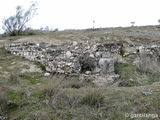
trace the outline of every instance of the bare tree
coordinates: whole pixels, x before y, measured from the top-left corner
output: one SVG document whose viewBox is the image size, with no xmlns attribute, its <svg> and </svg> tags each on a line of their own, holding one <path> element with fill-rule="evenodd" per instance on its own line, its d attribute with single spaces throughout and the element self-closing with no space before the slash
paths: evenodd
<svg viewBox="0 0 160 120">
<path fill-rule="evenodd" d="M 16 14 L 12 16 L 8 17 L 10 18 L 5 19 L 2 21 L 3 25 L 2 28 L 4 29 L 5 33 L 7 33 L 14 36 L 17 35 L 21 34 L 23 30 L 24 31 L 26 29 L 27 29 L 26 23 L 32 19 L 36 14 L 37 16 L 37 4 L 36 2 L 32 2 L 28 10 L 26 11 L 24 11 L 23 7 L 18 5 L 16 8 Z"/>
</svg>

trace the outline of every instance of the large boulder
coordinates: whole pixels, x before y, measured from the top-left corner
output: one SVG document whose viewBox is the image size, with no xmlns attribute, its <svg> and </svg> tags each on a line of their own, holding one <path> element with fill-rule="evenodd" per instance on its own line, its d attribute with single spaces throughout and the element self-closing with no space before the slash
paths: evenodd
<svg viewBox="0 0 160 120">
<path fill-rule="evenodd" d="M 114 71 L 114 60 L 111 58 L 100 58 L 98 64 L 102 70 L 102 74 L 104 74 L 113 73 Z"/>
</svg>

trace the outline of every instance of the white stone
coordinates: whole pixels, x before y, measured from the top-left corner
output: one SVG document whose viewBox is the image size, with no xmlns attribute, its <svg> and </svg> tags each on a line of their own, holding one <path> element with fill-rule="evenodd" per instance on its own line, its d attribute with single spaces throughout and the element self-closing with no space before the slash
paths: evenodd
<svg viewBox="0 0 160 120">
<path fill-rule="evenodd" d="M 11 63 L 12 65 L 16 63 L 17 62 L 13 62 Z"/>
<path fill-rule="evenodd" d="M 97 51 L 98 50 L 97 45 L 93 45 L 93 47 L 91 48 L 93 51 Z"/>
<path fill-rule="evenodd" d="M 57 71 L 59 73 L 65 73 L 64 70 L 63 70 L 60 68 L 58 68 Z"/>
<path fill-rule="evenodd" d="M 69 66 L 70 66 L 73 64 L 71 63 L 66 64 Z"/>
<path fill-rule="evenodd" d="M 136 54 L 138 52 L 134 51 L 133 54 Z"/>
<path fill-rule="evenodd" d="M 123 57 L 124 56 L 125 57 L 129 55 L 129 53 L 124 53 Z"/>
<path fill-rule="evenodd" d="M 91 71 L 86 71 L 85 74 L 90 75 L 91 73 Z"/>
<path fill-rule="evenodd" d="M 134 65 L 138 66 L 140 62 L 141 61 L 134 61 L 133 64 Z"/>
<path fill-rule="evenodd" d="M 139 46 L 139 48 L 138 48 L 140 51 L 144 49 L 144 46 Z"/>
<path fill-rule="evenodd" d="M 68 52 L 67 50 L 66 55 L 69 59 L 72 55 L 73 54 L 69 51 Z"/>
<path fill-rule="evenodd" d="M 73 49 L 77 50 L 79 47 L 77 46 Z"/>
<path fill-rule="evenodd" d="M 88 49 L 92 48 L 88 45 L 87 48 Z"/>
<path fill-rule="evenodd" d="M 51 75 L 49 74 L 51 73 L 45 73 L 44 76 L 46 76 L 46 77 Z"/>
<path fill-rule="evenodd" d="M 151 48 L 157 48 L 157 45 L 152 45 Z"/>
<path fill-rule="evenodd" d="M 45 58 L 45 55 L 41 55 L 41 58 Z"/>
<path fill-rule="evenodd" d="M 95 55 L 97 57 L 101 57 L 101 53 L 100 52 L 96 52 Z"/>
<path fill-rule="evenodd" d="M 73 41 L 72 45 L 74 46 L 78 45 L 78 42 L 74 41 Z"/>
<path fill-rule="evenodd" d="M 94 58 L 95 57 L 94 54 L 90 54 L 89 57 Z"/>
</svg>

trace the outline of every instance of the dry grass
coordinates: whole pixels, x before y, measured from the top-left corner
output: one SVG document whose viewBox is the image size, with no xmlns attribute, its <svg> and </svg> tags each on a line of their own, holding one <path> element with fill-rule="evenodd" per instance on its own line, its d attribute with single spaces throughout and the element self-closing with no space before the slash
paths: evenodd
<svg viewBox="0 0 160 120">
<path fill-rule="evenodd" d="M 6 92 L 3 90 L 5 88 L 1 89 L 0 90 L 0 116 L 5 116 L 7 112 L 8 108 L 8 105 L 7 104 L 9 99 Z"/>
<path fill-rule="evenodd" d="M 157 57 L 152 55 L 153 56 L 148 56 L 145 54 L 141 54 L 140 57 L 139 67 L 138 65 L 139 69 L 141 69 L 145 72 L 149 71 L 150 72 L 155 73 L 159 73 L 160 71 L 160 65 L 159 61 Z"/>
<path fill-rule="evenodd" d="M 18 77 L 16 74 L 11 74 L 9 79 L 8 82 L 10 85 L 15 85 L 20 84 L 20 80 L 19 82 Z"/>
</svg>

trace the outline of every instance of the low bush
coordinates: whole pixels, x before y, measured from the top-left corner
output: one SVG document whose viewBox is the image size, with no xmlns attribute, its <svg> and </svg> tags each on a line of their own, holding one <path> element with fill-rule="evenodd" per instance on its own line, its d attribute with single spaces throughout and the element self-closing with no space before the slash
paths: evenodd
<svg viewBox="0 0 160 120">
<path fill-rule="evenodd" d="M 20 80 L 19 82 L 18 77 L 16 74 L 11 74 L 9 79 L 8 82 L 9 84 L 13 85 L 20 84 Z"/>
<path fill-rule="evenodd" d="M 88 56 L 90 55 L 85 54 L 80 56 L 79 57 L 79 64 L 80 62 L 82 72 L 88 71 L 92 71 L 96 66 L 96 64 L 97 64 L 95 59 L 90 57 Z"/>
<path fill-rule="evenodd" d="M 58 94 L 59 89 L 57 88 L 47 88 L 49 89 L 46 88 L 42 90 L 42 94 L 41 97 L 43 98 L 47 98 L 45 99 L 53 97 L 57 92 Z"/>
<path fill-rule="evenodd" d="M 0 89 L 1 93 L 0 91 L 0 116 L 5 115 L 7 111 L 8 107 L 7 105 L 8 101 L 8 97 L 6 93 L 7 92 L 5 92 Z"/>
<path fill-rule="evenodd" d="M 85 104 L 91 106 L 95 106 L 103 103 L 104 102 L 104 98 L 106 98 L 101 94 L 103 93 L 99 93 L 101 92 L 97 90 L 93 90 L 91 91 L 87 91 L 87 92 L 83 98 L 82 99 L 82 104 Z"/>
</svg>

